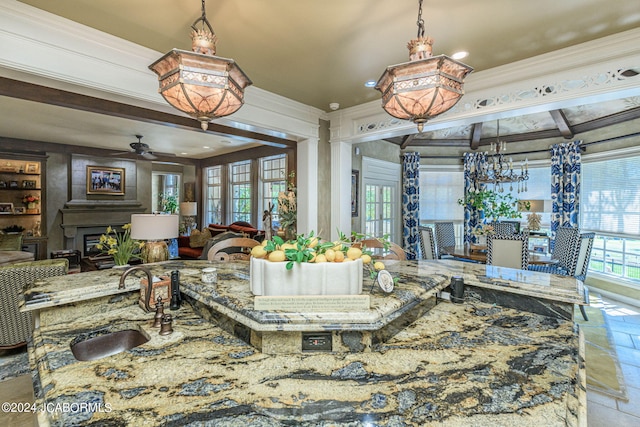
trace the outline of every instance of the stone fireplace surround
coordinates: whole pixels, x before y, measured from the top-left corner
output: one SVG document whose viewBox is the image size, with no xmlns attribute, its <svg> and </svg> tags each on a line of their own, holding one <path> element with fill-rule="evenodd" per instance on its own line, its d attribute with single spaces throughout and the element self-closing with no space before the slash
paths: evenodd
<svg viewBox="0 0 640 427">
<path fill-rule="evenodd" d="M 84 245 L 84 235 L 104 234 L 108 226 L 115 228 L 119 228 L 123 225 L 131 222 L 131 214 L 145 213 L 145 209 L 139 201 L 128 201 L 84 200 L 82 201 L 71 201 L 66 204 L 64 208 L 60 210 L 62 217 L 62 224 L 64 239 L 64 245 L 65 249 L 79 250 L 83 257 L 87 256 Z"/>
</svg>

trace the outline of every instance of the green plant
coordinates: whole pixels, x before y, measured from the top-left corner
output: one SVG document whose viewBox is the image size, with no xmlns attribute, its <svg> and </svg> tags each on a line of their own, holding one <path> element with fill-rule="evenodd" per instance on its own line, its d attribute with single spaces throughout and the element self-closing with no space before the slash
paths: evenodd
<svg viewBox="0 0 640 427">
<path fill-rule="evenodd" d="M 165 194 L 160 195 L 161 201 L 160 203 L 162 211 L 167 213 L 174 214 L 177 212 L 178 206 L 178 196 L 171 194 Z"/>
<path fill-rule="evenodd" d="M 118 232 L 110 226 L 107 226 L 106 233 L 101 235 L 96 248 L 100 250 L 102 254 L 112 256 L 115 264 L 120 265 L 128 264 L 131 259 L 141 259 L 140 250 L 144 244 L 143 242 L 130 238 L 131 230 L 131 223 L 123 225 L 123 232 Z"/>
<path fill-rule="evenodd" d="M 521 218 L 521 214 L 518 210 L 518 206 L 519 200 L 508 193 L 504 194 L 489 190 L 482 190 L 480 191 L 467 193 L 465 197 L 456 201 L 463 206 L 468 206 L 471 210 L 483 211 L 484 217 L 496 222 L 500 218 Z M 521 202 L 526 206 L 530 202 Z"/>
</svg>

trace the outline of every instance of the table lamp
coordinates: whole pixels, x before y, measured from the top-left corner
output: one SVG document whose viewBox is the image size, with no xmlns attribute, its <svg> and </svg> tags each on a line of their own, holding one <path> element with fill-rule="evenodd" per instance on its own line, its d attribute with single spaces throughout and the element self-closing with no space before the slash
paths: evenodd
<svg viewBox="0 0 640 427">
<path fill-rule="evenodd" d="M 197 202 L 180 202 L 180 215 L 184 218 L 183 221 L 184 227 L 186 231 L 186 235 L 190 235 L 192 229 L 194 229 L 196 225 L 197 207 Z"/>
<path fill-rule="evenodd" d="M 157 214 L 131 214 L 131 239 L 146 241 L 145 245 L 142 250 L 143 260 L 146 263 L 165 261 L 169 259 L 169 253 L 166 239 L 178 238 L 179 219 L 178 215 Z"/>
</svg>

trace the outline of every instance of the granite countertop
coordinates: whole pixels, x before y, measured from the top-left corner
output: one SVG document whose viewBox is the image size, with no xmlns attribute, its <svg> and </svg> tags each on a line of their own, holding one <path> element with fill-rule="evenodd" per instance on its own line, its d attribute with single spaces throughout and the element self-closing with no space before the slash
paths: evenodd
<svg viewBox="0 0 640 427">
<path fill-rule="evenodd" d="M 477 302 L 461 304 L 441 303 L 389 340 L 374 347 L 370 353 L 313 353 L 278 355 L 266 355 L 197 315 L 188 304 L 171 313 L 174 317 L 174 334 L 161 336 L 150 326 L 154 314 L 144 312 L 138 305 L 137 283 L 126 290 L 48 309 L 40 304 L 30 306 L 41 310 L 40 328 L 36 330 L 29 352 L 38 403 L 90 405 L 92 409 L 78 412 L 53 411 L 38 414 L 41 425 L 162 425 L 269 426 L 447 425 L 454 426 L 485 425 L 508 426 L 574 426 L 586 424 L 581 344 L 572 322 Z M 103 328 L 114 330 L 131 327 L 143 329 L 151 340 L 131 350 L 94 361 L 76 361 L 69 345 L 78 336 Z M 389 270 L 399 275 L 428 275 L 435 266 L 428 262 L 389 264 Z M 187 280 L 201 264 L 184 264 L 182 277 Z M 471 274 L 467 266 L 450 265 L 447 269 L 456 274 Z M 77 286 L 86 282 L 84 273 L 68 276 Z M 154 272 L 174 268 L 176 264 L 153 266 Z M 54 292 L 50 284 L 41 284 L 37 291 Z M 60 291 L 71 297 L 73 284 Z"/>
<path fill-rule="evenodd" d="M 442 284 L 453 276 L 462 276 L 467 285 L 573 304 L 587 304 L 583 283 L 573 278 L 536 272 L 511 269 L 457 261 L 440 260 L 428 261 L 386 262 L 387 269 L 404 284 L 414 285 L 413 290 L 430 282 L 429 289 L 435 284 Z M 128 276 L 125 282 L 125 289 L 118 289 L 118 283 L 122 270 L 110 269 L 52 278 L 36 282 L 25 291 L 25 301 L 21 301 L 21 310 L 36 310 L 138 290 L 140 273 Z M 162 263 L 147 264 L 154 275 L 166 275 L 175 269 L 181 270 L 181 282 L 190 283 L 196 285 L 200 284 L 200 270 L 205 267 L 216 266 L 220 275 L 227 278 L 226 285 L 239 295 L 244 295 L 245 299 L 250 298 L 251 294 L 245 284 L 249 277 L 249 268 L 247 263 L 212 263 L 208 261 L 170 261 Z M 365 288 L 370 285 L 366 280 Z"/>
</svg>

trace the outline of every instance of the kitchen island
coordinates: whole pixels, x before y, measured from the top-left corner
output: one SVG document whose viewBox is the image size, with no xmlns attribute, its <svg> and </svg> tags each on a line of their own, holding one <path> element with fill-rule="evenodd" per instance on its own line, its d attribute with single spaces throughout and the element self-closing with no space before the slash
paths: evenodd
<svg viewBox="0 0 640 427">
<path fill-rule="evenodd" d="M 361 351 L 265 354 L 233 332 L 224 319 L 251 319 L 257 329 L 281 329 L 287 324 L 294 328 L 314 317 L 255 312 L 248 286 L 246 262 L 219 264 L 218 285 L 202 284 L 198 272 L 207 262 L 182 262 L 151 265 L 156 274 L 179 268 L 186 302 L 178 311 L 166 311 L 174 315 L 173 334 L 161 337 L 151 326 L 154 313 L 145 313 L 138 305 L 138 278 L 129 275 L 125 289 L 117 290 L 118 274 L 112 271 L 84 273 L 36 284 L 26 295 L 25 309 L 39 312 L 39 324 L 29 349 L 37 401 L 55 410 L 38 413 L 40 425 L 114 425 L 317 426 L 488 425 L 573 426 L 586 425 L 581 339 L 570 319 L 503 307 L 474 297 L 472 284 L 465 304 L 436 303 L 435 293 L 444 288 L 452 275 L 463 275 L 466 283 L 509 289 L 531 299 L 539 292 L 543 300 L 561 304 L 582 303 L 577 281 L 533 272 L 519 283 L 487 274 L 486 267 L 450 261 L 408 262 L 387 266 L 400 281 L 392 295 L 366 285 L 364 293 L 371 293 L 371 311 L 418 301 L 425 313 Z M 84 334 L 122 329 L 139 329 L 150 338 L 148 342 L 124 352 L 93 361 L 76 361 L 69 344 Z M 332 324 L 355 322 L 353 313 L 332 313 Z M 223 317 L 201 313 L 203 305 Z"/>
</svg>

